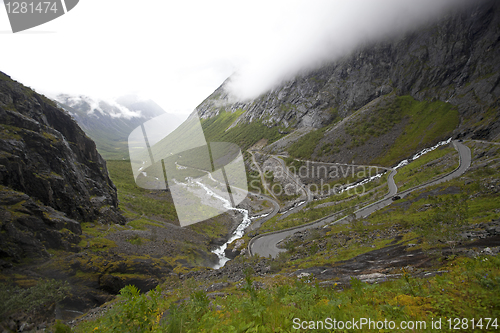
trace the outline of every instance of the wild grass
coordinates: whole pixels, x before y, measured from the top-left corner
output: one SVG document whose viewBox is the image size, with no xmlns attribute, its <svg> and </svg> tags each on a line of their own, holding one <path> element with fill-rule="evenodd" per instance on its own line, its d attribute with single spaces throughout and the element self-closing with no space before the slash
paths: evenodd
<svg viewBox="0 0 500 333">
<path fill-rule="evenodd" d="M 0 283 L 0 315 L 5 316 L 9 314 L 22 312 L 29 313 L 35 311 L 40 311 L 44 308 L 62 300 L 70 294 L 70 287 L 67 282 L 45 279 L 40 279 L 32 286 L 30 288 L 22 289 L 16 286 Z"/>
<path fill-rule="evenodd" d="M 345 201 L 340 200 L 337 204 L 325 207 L 318 208 L 315 202 L 308 203 L 305 208 L 281 220 L 280 220 L 278 215 L 269 220 L 258 230 L 262 233 L 281 230 L 305 224 L 336 213 L 340 214 L 338 218 L 349 214 L 354 211 L 353 206 L 358 208 L 378 199 L 382 194 L 378 197 L 376 192 L 372 192 L 364 196 L 359 196 L 355 194 L 350 194 L 341 195 L 340 197 L 350 199 Z"/>
<path fill-rule="evenodd" d="M 372 138 L 381 136 L 390 130 L 404 118 L 404 114 L 397 104 L 377 108 L 377 112 L 376 115 L 370 114 L 366 114 L 361 117 L 361 119 L 355 122 L 351 122 L 346 128 L 346 132 L 351 136 L 352 140 L 349 148 L 351 148 L 363 145 L 366 141 Z"/>
<path fill-rule="evenodd" d="M 162 224 L 157 221 L 152 220 L 145 218 L 138 218 L 128 222 L 127 225 L 132 227 L 133 229 L 138 230 L 148 230 L 150 226 L 155 227 L 162 227 Z"/>
<path fill-rule="evenodd" d="M 207 119 L 202 119 L 201 122 L 205 135 L 206 140 L 209 142 L 231 142 L 239 145 L 242 150 L 246 150 L 247 149 L 262 139 L 267 139 L 270 144 L 283 136 L 284 135 L 279 133 L 279 128 L 276 126 L 269 127 L 258 121 L 254 121 L 250 123 L 243 123 L 229 128 L 240 115 L 243 114 L 243 110 L 239 109 L 234 112 L 230 112 L 222 108 L 217 116 Z"/>
<path fill-rule="evenodd" d="M 248 269 L 245 279 L 222 290 L 216 295 L 206 294 L 201 286 L 207 282 L 197 282 L 193 279 L 179 281 L 171 277 L 160 287 L 148 294 L 140 295 L 131 287 L 126 287 L 112 309 L 100 318 L 82 323 L 75 328 L 75 332 L 111 332 L 115 331 L 140 332 L 144 331 L 159 332 L 289 332 L 305 321 L 302 331 L 319 327 L 318 332 L 332 331 L 321 322 L 328 318 L 347 321 L 369 318 L 375 321 L 394 321 L 396 332 L 401 321 L 419 321 L 421 326 L 414 331 L 433 331 L 430 323 L 441 323 L 441 332 L 455 332 L 456 318 L 467 318 L 467 322 L 460 322 L 458 327 L 466 331 L 493 331 L 498 329 L 500 310 L 500 259 L 497 255 L 471 258 L 450 256 L 439 269 L 444 273 L 428 278 L 416 278 L 407 270 L 394 268 L 392 273 L 399 273 L 400 278 L 375 284 L 366 284 L 353 277 L 348 284 L 332 281 L 329 286 L 323 286 L 311 275 L 300 279 L 284 274 L 255 277 Z M 453 220 L 457 226 L 489 221 L 493 218 L 500 218 L 500 204 L 497 194 L 487 182 L 500 178 L 500 172 L 494 168 L 499 153 L 492 147 L 480 158 L 483 145 L 473 145 L 477 154 L 476 163 L 482 163 L 480 168 L 473 168 L 460 178 L 415 192 L 385 208 L 349 225 L 334 225 L 323 231 L 312 231 L 307 239 L 286 246 L 290 250 L 271 262 L 271 270 L 289 273 L 300 268 L 336 264 L 340 261 L 354 258 L 358 255 L 385 246 L 394 241 L 394 233 L 385 231 L 393 228 L 400 237 L 398 243 L 421 240 L 420 245 L 430 241 L 426 221 L 432 221 L 435 226 Z M 253 281 L 265 282 L 265 289 L 258 289 Z M 291 256 L 299 253 L 307 254 L 293 261 Z M 255 264 L 261 259 L 254 257 L 246 260 Z M 473 330 L 471 318 L 484 319 L 480 322 L 476 319 Z M 484 318 L 494 318 L 487 323 Z"/>
<path fill-rule="evenodd" d="M 462 177 L 414 192 L 389 206 L 362 219 L 358 219 L 348 225 L 333 225 L 327 235 L 318 239 L 324 243 L 325 251 L 314 251 L 309 255 L 309 246 L 306 241 L 302 242 L 290 242 L 286 246 L 290 251 L 281 255 L 289 258 L 294 251 L 301 247 L 301 254 L 306 254 L 305 258 L 294 261 L 294 267 L 307 267 L 307 265 L 318 265 L 331 264 L 338 260 L 350 259 L 357 255 L 373 250 L 372 246 L 378 247 L 394 237 L 384 238 L 374 242 L 373 237 L 377 238 L 384 234 L 385 230 L 393 229 L 402 239 L 398 242 L 420 239 L 419 244 L 416 248 L 428 249 L 434 247 L 441 247 L 445 244 L 455 246 L 458 241 L 462 241 L 459 235 L 467 225 L 489 222 L 500 218 L 500 202 L 494 189 L 485 184 L 500 178 L 500 171 L 495 168 L 500 156 L 500 150 L 495 147 L 484 148 L 485 144 L 471 144 L 480 156 L 485 156 L 474 163 L 482 164 L 480 168 L 472 168 Z M 338 241 L 347 233 L 351 233 L 351 240 L 344 243 Z M 436 157 L 447 152 L 445 147 L 442 152 L 434 152 Z M 433 155 L 423 155 L 428 156 L 432 159 Z"/>
<path fill-rule="evenodd" d="M 314 130 L 306 134 L 299 139 L 295 142 L 288 148 L 288 152 L 291 156 L 296 158 L 310 160 L 315 150 L 318 143 L 323 137 L 324 133 L 331 127 L 328 126 L 323 128 Z"/>
<path fill-rule="evenodd" d="M 125 160 L 107 161 L 107 167 L 111 178 L 118 190 L 118 199 L 120 203 L 120 207 L 136 215 L 136 217 L 147 216 L 151 217 L 156 216 L 173 223 L 177 223 L 177 216 L 173 202 L 169 193 L 157 190 L 152 193 L 152 191 L 141 188 L 136 185 L 133 176 L 130 162 Z"/>
<path fill-rule="evenodd" d="M 372 163 L 388 166 L 392 166 L 403 158 L 408 157 L 408 153 L 427 147 L 439 140 L 448 138 L 459 123 L 459 117 L 457 108 L 448 103 L 437 101 L 433 102 L 417 101 L 410 96 L 400 96 L 396 98 L 395 107 L 400 110 L 404 119 L 408 119 L 408 122 L 402 134 L 396 140 L 387 153 L 380 157 L 375 159 Z"/>
<path fill-rule="evenodd" d="M 250 269 L 246 271 L 246 277 L 239 288 L 229 287 L 223 297 L 211 298 L 192 281 L 169 292 L 167 296 L 161 287 L 141 296 L 135 287 L 128 286 L 122 289 L 119 299 L 106 314 L 95 320 L 84 322 L 75 328 L 75 332 L 242 332 L 287 332 L 295 330 L 316 329 L 320 332 L 330 332 L 334 327 L 326 326 L 326 317 L 338 321 L 359 320 L 369 318 L 375 322 L 393 321 L 395 331 L 403 321 L 419 321 L 417 331 L 432 331 L 432 323 L 440 322 L 442 332 L 455 332 L 453 318 L 468 318 L 466 330 L 472 331 L 470 318 L 496 318 L 488 321 L 474 322 L 475 329 L 488 331 L 498 329 L 498 318 L 500 314 L 500 257 L 480 257 L 475 259 L 459 258 L 448 263 L 446 267 L 447 273 L 424 279 L 414 277 L 406 270 L 401 270 L 401 278 L 378 284 L 367 284 L 353 277 L 348 285 L 337 283 L 323 288 L 313 275 L 302 279 L 280 276 L 269 279 L 254 278 Z M 256 279 L 266 282 L 266 289 L 257 289 L 254 283 Z M 366 323 L 362 330 L 370 329 Z"/>
<path fill-rule="evenodd" d="M 446 148 L 437 149 L 424 155 L 407 165 L 399 169 L 394 179 L 398 187 L 398 191 L 402 191 L 427 182 L 434 178 L 452 171 L 459 165 L 459 157 L 457 151 L 452 147 L 444 147 Z"/>
</svg>

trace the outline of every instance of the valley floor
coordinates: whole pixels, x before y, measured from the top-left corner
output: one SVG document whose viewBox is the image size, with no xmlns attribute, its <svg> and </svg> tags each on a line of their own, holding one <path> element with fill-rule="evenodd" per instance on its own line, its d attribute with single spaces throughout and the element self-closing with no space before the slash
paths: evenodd
<svg viewBox="0 0 500 333">
<path fill-rule="evenodd" d="M 500 190 L 500 151 L 496 145 L 471 141 L 466 143 L 472 149 L 472 163 L 470 169 L 461 177 L 420 189 L 366 217 L 359 217 L 347 224 L 331 225 L 325 228 L 313 228 L 295 233 L 282 244 L 287 251 L 279 254 L 275 259 L 239 256 L 219 270 L 203 269 L 169 277 L 156 292 L 149 292 L 151 300 L 130 298 L 134 291 L 124 290 L 118 299 L 129 301 L 104 307 L 90 316 L 84 317 L 75 322 L 77 332 L 92 328 L 106 333 L 112 325 L 118 325 L 113 313 L 127 313 L 129 320 L 120 323 L 125 330 L 137 318 L 146 313 L 148 318 L 141 323 L 153 331 L 175 331 L 180 328 L 203 332 L 256 331 L 262 332 L 293 331 L 294 318 L 316 321 L 333 315 L 338 319 L 368 317 L 379 320 L 387 319 L 400 323 L 404 320 L 421 320 L 430 323 L 432 318 L 446 322 L 446 318 L 499 318 L 500 263 L 498 257 L 500 242 L 500 208 L 498 198 Z M 409 167 L 413 176 L 420 174 L 422 183 L 434 176 L 425 175 L 436 160 L 432 159 Z M 437 159 L 456 167 L 456 160 L 448 157 L 449 151 L 442 151 Z M 148 312 L 136 311 L 125 305 L 143 301 Z"/>
<path fill-rule="evenodd" d="M 130 222 L 125 226 L 83 225 L 82 253 L 74 254 L 54 253 L 56 259 L 35 267 L 28 264 L 21 279 L 29 280 L 41 276 L 67 279 L 78 292 L 64 301 L 57 311 L 76 332 L 157 331 L 178 332 L 180 328 L 201 332 L 257 331 L 262 332 L 293 331 L 293 318 L 320 321 L 322 316 L 340 318 L 358 318 L 366 316 L 376 319 L 386 318 L 399 323 L 404 320 L 423 320 L 430 323 L 430 318 L 469 317 L 486 317 L 497 318 L 499 313 L 500 263 L 497 258 L 500 244 L 500 204 L 498 198 L 500 190 L 500 147 L 491 143 L 469 141 L 465 143 L 472 151 L 472 166 L 460 177 L 419 189 L 368 216 L 358 216 L 349 222 L 295 232 L 279 244 L 284 250 L 273 259 L 254 256 L 238 255 L 219 270 L 208 268 L 215 259 L 209 255 L 210 240 L 218 237 L 224 240 L 224 233 L 217 235 L 223 225 L 210 229 L 210 224 L 187 230 L 154 218 L 162 214 L 160 206 L 153 206 L 147 211 L 140 211 L 140 206 L 127 205 L 126 196 L 139 195 L 126 189 L 126 183 L 116 182 L 121 193 Z M 274 226 L 274 231 L 286 228 L 291 223 L 306 223 L 329 211 L 352 216 L 356 207 L 364 205 L 387 193 L 386 177 L 366 188 L 376 194 L 361 197 L 331 196 L 310 201 L 292 214 L 277 214 L 249 233 L 253 235 Z M 451 147 L 443 147 L 399 170 L 400 177 L 394 179 L 400 187 L 407 183 L 417 186 L 452 170 L 458 166 L 457 152 Z M 93 309 L 77 319 L 71 319 L 88 309 L 91 297 L 101 297 L 102 306 Z M 256 200 L 252 204 L 256 212 L 270 212 L 272 205 L 268 202 Z M 139 296 L 129 284 L 137 285 L 140 290 L 149 292 Z M 248 245 L 250 236 L 245 234 L 240 251 Z M 467 306 L 463 301 L 473 293 L 477 295 Z M 211 230 L 215 233 L 210 237 L 199 236 Z M 199 244 L 204 244 L 206 250 L 200 251 Z M 232 222 L 229 218 L 226 224 L 229 230 Z M 112 293 L 121 293 L 113 300 Z M 170 200 L 159 197 L 157 202 Z"/>
</svg>

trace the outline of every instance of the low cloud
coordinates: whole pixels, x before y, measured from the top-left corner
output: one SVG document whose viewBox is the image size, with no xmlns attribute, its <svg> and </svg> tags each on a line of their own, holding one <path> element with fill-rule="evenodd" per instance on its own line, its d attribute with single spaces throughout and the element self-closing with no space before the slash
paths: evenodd
<svg viewBox="0 0 500 333">
<path fill-rule="evenodd" d="M 68 95 L 64 94 L 60 94 L 56 96 L 51 96 L 51 98 L 59 102 L 67 105 L 71 107 L 78 107 L 78 105 L 86 104 L 88 108 L 87 113 L 88 115 L 92 115 L 98 112 L 104 115 L 109 116 L 113 118 L 121 118 L 130 119 L 135 117 L 139 118 L 143 116 L 141 111 L 133 111 L 115 101 L 111 99 L 104 99 L 94 98 L 82 95 L 76 96 Z M 136 99 L 140 100 L 139 95 Z"/>
<path fill-rule="evenodd" d="M 261 39 L 247 46 L 247 56 L 242 59 L 239 68 L 228 85 L 231 93 L 240 100 L 252 99 L 302 72 L 316 68 L 351 52 L 365 43 L 395 36 L 437 19 L 453 8 L 478 2 L 473 0 L 356 0 L 314 0 L 306 3 L 299 1 L 291 1 L 281 8 L 267 8 L 275 13 L 275 28 L 267 35 L 261 35 Z"/>
</svg>

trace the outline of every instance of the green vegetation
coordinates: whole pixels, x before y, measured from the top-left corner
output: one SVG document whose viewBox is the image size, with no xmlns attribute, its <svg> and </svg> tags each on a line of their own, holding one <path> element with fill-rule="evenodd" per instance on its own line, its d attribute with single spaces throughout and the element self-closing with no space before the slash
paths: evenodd
<svg viewBox="0 0 500 333">
<path fill-rule="evenodd" d="M 385 230 L 394 228 L 402 238 L 399 242 L 406 242 L 411 239 L 420 239 L 418 247 L 426 249 L 447 246 L 455 247 L 460 234 L 467 225 L 488 222 L 500 218 L 500 203 L 494 187 L 486 185 L 500 178 L 500 171 L 496 166 L 500 153 L 500 147 L 485 144 L 469 143 L 475 150 L 481 152 L 480 168 L 474 168 L 463 177 L 419 191 L 414 192 L 392 205 L 374 213 L 366 218 L 353 221 L 351 225 L 333 226 L 326 237 L 320 239 L 325 243 L 326 251 L 318 253 L 312 250 L 316 255 L 294 261 L 295 267 L 303 268 L 313 266 L 333 264 L 341 259 L 348 259 L 360 254 L 371 251 L 386 244 L 387 238 L 382 237 Z M 312 220 L 332 213 L 343 207 L 345 198 L 350 200 L 341 214 L 348 215 L 352 213 L 354 204 L 361 199 L 356 196 L 346 198 L 344 194 L 310 204 L 306 209 L 280 221 L 276 218 L 269 220 L 262 229 L 281 229 L 304 223 L 298 217 Z M 291 243 L 286 245 L 289 251 L 280 255 L 284 262 L 288 262 L 296 252 L 292 249 L 302 248 L 305 254 L 309 254 L 310 246 L 303 247 L 306 243 Z M 313 207 L 333 199 L 338 203 L 334 206 L 317 209 L 321 216 L 316 216 Z M 341 235 L 347 231 L 354 232 L 349 241 L 342 241 Z M 443 148 L 441 152 L 434 150 L 435 158 L 445 153 L 448 148 Z M 386 191 L 385 186 L 381 193 Z"/>
<path fill-rule="evenodd" d="M 169 192 L 165 191 L 143 189 L 137 186 L 134 181 L 129 161 L 107 161 L 107 165 L 111 178 L 118 190 L 118 198 L 120 202 L 120 208 L 129 221 L 126 227 L 89 224 L 84 224 L 82 228 L 83 232 L 82 239 L 79 245 L 95 252 L 104 251 L 116 246 L 114 242 L 106 238 L 108 234 L 131 227 L 136 230 L 146 231 L 155 228 L 165 228 L 167 223 L 178 225 L 176 210 L 173 201 Z M 176 257 L 171 258 L 165 257 L 159 261 L 152 258 L 142 258 L 149 261 L 153 261 L 162 266 L 170 265 L 176 273 L 187 272 L 187 267 L 203 265 L 208 251 L 207 244 L 210 239 L 225 237 L 229 231 L 231 224 L 230 218 L 224 214 L 215 218 L 186 227 L 200 236 L 197 244 L 183 241 L 174 241 L 172 245 L 172 252 L 168 254 Z M 150 241 L 158 241 L 153 230 L 151 236 L 146 238 L 135 235 L 127 239 L 128 242 L 137 246 L 144 246 Z"/>
<path fill-rule="evenodd" d="M 320 141 L 323 137 L 326 132 L 330 129 L 340 120 L 339 117 L 338 110 L 335 108 L 330 108 L 326 111 L 331 115 L 331 120 L 329 125 L 320 129 L 313 130 L 306 134 L 301 137 L 289 147 L 288 151 L 290 156 L 301 159 L 310 160 L 312 159 L 312 156 L 316 149 Z M 327 143 L 323 145 L 319 148 L 317 153 L 319 157 L 333 153 L 339 152 L 338 142 L 335 142 L 333 147 L 331 143 Z"/>
<path fill-rule="evenodd" d="M 92 135 L 92 139 L 96 142 L 96 147 L 98 151 L 105 160 L 120 160 L 129 158 L 128 145 L 128 141 L 116 141 L 112 142 L 104 140 L 101 138 L 96 137 L 94 133 L 89 134 L 89 136 Z"/>
<path fill-rule="evenodd" d="M 96 252 L 109 250 L 111 248 L 116 247 L 116 243 L 104 237 L 100 237 L 90 238 L 85 234 L 82 235 L 82 240 L 80 241 L 79 246 L 84 248 L 88 248 L 92 251 Z"/>
<path fill-rule="evenodd" d="M 53 325 L 52 330 L 55 333 L 71 333 L 71 327 L 66 325 L 62 322 L 60 320 L 56 320 L 55 324 Z"/>
<path fill-rule="evenodd" d="M 126 239 L 126 241 L 134 245 L 141 245 L 145 242 L 148 241 L 147 239 L 143 238 L 136 234 L 130 238 Z"/>
<path fill-rule="evenodd" d="M 438 140 L 448 138 L 459 123 L 459 117 L 457 108 L 448 103 L 437 101 L 433 102 L 417 101 L 410 96 L 398 96 L 395 102 L 395 108 L 408 122 L 402 134 L 398 137 L 393 145 L 384 156 L 377 158 L 374 162 L 382 165 L 391 166 L 398 162 L 403 157 L 408 156 L 408 152 L 412 152 L 429 146 Z"/>
<path fill-rule="evenodd" d="M 294 159 L 296 158 L 291 157 L 287 157 L 282 160 L 284 160 L 287 167 L 290 168 L 297 170 L 298 170 L 304 165 L 306 165 L 306 162 L 299 160 Z"/>
<path fill-rule="evenodd" d="M 416 160 L 405 166 L 399 169 L 394 178 L 400 192 L 405 190 L 427 182 L 436 177 L 453 171 L 459 165 L 459 155 L 453 147 L 442 147 L 420 157 Z"/>
<path fill-rule="evenodd" d="M 29 313 L 36 310 L 40 310 L 53 305 L 62 300 L 69 295 L 70 288 L 67 282 L 52 280 L 40 280 L 33 286 L 26 289 L 22 289 L 16 286 L 12 286 L 5 284 L 0 284 L 0 316 L 6 316 L 10 314 L 21 312 Z"/>
<path fill-rule="evenodd" d="M 378 137 L 386 133 L 402 120 L 403 116 L 402 110 L 400 108 L 390 104 L 389 106 L 377 108 L 376 114 L 364 114 L 360 119 L 350 123 L 346 128 L 346 132 L 352 137 L 352 141 L 350 147 L 351 148 L 363 145 L 367 140 L 374 137 Z"/>
<path fill-rule="evenodd" d="M 495 108 L 489 108 L 484 114 L 481 118 L 482 119 L 478 121 L 472 126 L 477 127 L 479 127 L 486 126 L 493 123 L 497 122 L 500 115 L 498 114 L 498 110 Z"/>
<path fill-rule="evenodd" d="M 448 318 L 498 318 L 500 314 L 500 257 L 490 256 L 471 259 L 453 255 L 446 257 L 439 255 L 439 250 L 454 249 L 461 231 L 466 227 L 500 218 L 500 204 L 497 193 L 490 185 L 500 178 L 500 170 L 496 167 L 500 156 L 500 147 L 477 143 L 467 143 L 474 149 L 476 168 L 472 167 L 463 177 L 414 192 L 391 205 L 366 217 L 345 225 L 335 225 L 310 231 L 305 239 L 292 239 L 284 245 L 289 250 L 271 261 L 271 272 L 280 274 L 256 278 L 249 269 L 242 283 L 231 285 L 211 295 L 204 292 L 201 284 L 193 279 L 181 281 L 171 276 L 164 284 L 148 294 L 141 295 L 132 287 L 125 287 L 110 311 L 100 318 L 83 323 L 76 328 L 76 332 L 111 332 L 115 330 L 131 332 L 151 331 L 156 332 L 276 332 L 293 330 L 294 318 L 317 322 L 328 317 L 343 320 L 370 318 L 374 320 L 393 320 L 397 326 L 401 321 L 418 320 L 426 323 L 427 327 L 416 331 L 431 331 L 430 322 L 440 320 L 444 331 L 454 331 L 448 327 Z M 334 267 L 361 254 L 392 245 L 404 245 L 410 242 L 414 243 L 406 252 L 422 248 L 432 257 L 440 257 L 441 264 L 433 260 L 436 269 L 447 272 L 428 278 L 417 278 L 407 269 L 392 268 L 391 273 L 400 275 L 397 279 L 370 285 L 353 278 L 349 283 L 333 280 L 323 286 L 311 275 L 298 279 L 287 274 L 302 268 L 323 266 Z M 433 160 L 439 161 L 453 152 L 449 147 L 424 155 L 404 176 L 411 179 L 414 171 L 427 165 Z M 351 214 L 353 205 L 359 197 L 342 197 L 335 207 L 346 204 L 346 214 Z M 253 263 L 263 259 L 257 257 L 249 258 L 238 257 L 235 261 Z M 379 194 L 385 194 L 386 188 L 374 183 L 371 188 L 377 188 Z M 265 289 L 257 289 L 255 281 L 265 283 Z M 312 203 L 304 214 L 315 210 Z M 483 320 L 481 331 L 486 330 Z M 277 222 L 272 219 L 265 224 Z M 301 212 L 292 216 L 299 217 Z"/>
<path fill-rule="evenodd" d="M 162 224 L 156 221 L 150 220 L 146 218 L 137 218 L 127 223 L 127 225 L 137 230 L 147 230 L 149 226 L 158 227 L 162 227 Z"/>
<path fill-rule="evenodd" d="M 318 156 L 319 157 L 326 155 L 334 154 L 340 152 L 340 148 L 337 147 L 332 145 L 331 143 L 325 143 L 320 149 Z"/>
<path fill-rule="evenodd" d="M 288 150 L 290 155 L 296 158 L 310 160 L 313 153 L 318 143 L 323 137 L 324 134 L 329 127 L 330 126 L 315 130 L 314 130 L 306 134 L 293 143 Z"/>
<path fill-rule="evenodd" d="M 401 270 L 401 278 L 380 284 L 368 284 L 352 277 L 349 290 L 342 283 L 336 283 L 329 287 L 321 287 L 312 275 L 302 279 L 279 277 L 263 281 L 269 286 L 265 289 L 256 289 L 251 270 L 247 270 L 241 290 L 231 288 L 224 297 L 217 297 L 211 301 L 204 291 L 196 290 L 196 283 L 176 288 L 168 297 L 162 296 L 162 289 L 158 288 L 146 295 L 140 295 L 134 287 L 129 286 L 122 289 L 120 298 L 109 312 L 95 321 L 85 322 L 76 328 L 76 332 L 281 332 L 291 331 L 304 320 L 306 328 L 319 328 L 319 332 L 331 331 L 328 326 L 316 326 L 327 318 L 334 318 L 338 321 L 359 320 L 366 317 L 374 321 L 394 321 L 395 326 L 404 321 L 420 321 L 418 331 L 431 331 L 431 321 L 441 321 L 443 331 L 454 331 L 449 326 L 448 318 L 498 318 L 500 314 L 500 257 L 482 257 L 474 259 L 458 258 L 446 265 L 448 273 L 427 279 L 414 278 L 406 269 Z M 497 319 L 491 322 L 487 330 L 497 329 L 499 324 Z M 483 320 L 481 330 L 486 329 L 487 322 Z"/>
<path fill-rule="evenodd" d="M 205 235 L 211 239 L 222 238 L 227 235 L 228 229 L 227 223 L 221 218 L 213 219 L 205 221 L 193 224 L 189 226 L 190 229 L 198 233 L 198 234 Z"/>
<path fill-rule="evenodd" d="M 6 75 L 0 72 L 0 79 L 1 81 L 12 82 L 13 80 L 11 79 Z"/>
<path fill-rule="evenodd" d="M 290 188 L 285 189 L 283 185 L 274 174 L 270 169 L 263 173 L 267 184 L 267 188 L 272 192 L 272 195 L 267 190 L 263 193 L 273 196 L 281 205 L 285 205 L 289 201 L 295 200 L 303 195 L 303 191 L 299 190 L 295 192 L 296 189 L 294 187 L 291 191 Z"/>
<path fill-rule="evenodd" d="M 242 150 L 247 149 L 262 139 L 267 139 L 270 144 L 282 137 L 277 126 L 269 127 L 260 122 L 256 121 L 245 124 L 239 124 L 233 127 L 229 128 L 240 115 L 243 114 L 243 110 L 239 109 L 232 113 L 221 108 L 217 116 L 207 119 L 202 119 L 201 122 L 205 135 L 206 140 L 209 142 L 231 142 L 240 146 Z"/>
<path fill-rule="evenodd" d="M 286 113 L 290 111 L 294 111 L 297 110 L 297 106 L 293 104 L 287 103 L 289 104 L 281 104 L 280 106 L 280 110 L 284 113 Z"/>
<path fill-rule="evenodd" d="M 424 239 L 428 248 L 438 245 L 444 242 L 449 243 L 454 250 L 455 245 L 459 242 L 461 238 L 458 231 L 468 223 L 469 212 L 468 195 L 465 193 L 460 196 L 455 195 L 439 197 L 430 197 L 431 205 L 433 207 L 432 214 L 428 220 L 423 221 L 419 224 L 417 234 L 421 235 Z"/>
<path fill-rule="evenodd" d="M 333 214 L 338 213 L 338 218 L 349 214 L 348 208 L 357 207 L 359 208 L 381 198 L 387 191 L 386 187 L 382 187 L 376 192 L 371 192 L 361 196 L 357 195 L 356 191 L 361 194 L 362 190 L 361 188 L 354 189 L 344 192 L 340 195 L 333 195 L 323 200 L 319 200 L 315 202 L 310 202 L 301 210 L 283 219 L 280 219 L 280 215 L 278 215 L 269 220 L 260 228 L 261 233 L 280 230 L 305 224 Z M 316 207 L 327 202 L 332 203 L 337 202 L 334 204 L 322 207 Z"/>
<path fill-rule="evenodd" d="M 18 133 L 22 133 L 26 130 L 17 127 L 3 124 L 0 124 L 0 139 L 7 140 L 15 140 L 22 141 L 22 136 Z"/>
<path fill-rule="evenodd" d="M 169 193 L 165 191 L 153 191 L 144 189 L 137 186 L 134 180 L 130 162 L 125 160 L 119 161 L 107 161 L 107 166 L 110 176 L 118 190 L 118 198 L 120 202 L 120 209 L 128 211 L 130 215 L 138 218 L 142 216 L 146 216 L 160 218 L 173 223 L 177 220 L 177 216 L 173 202 Z"/>
</svg>

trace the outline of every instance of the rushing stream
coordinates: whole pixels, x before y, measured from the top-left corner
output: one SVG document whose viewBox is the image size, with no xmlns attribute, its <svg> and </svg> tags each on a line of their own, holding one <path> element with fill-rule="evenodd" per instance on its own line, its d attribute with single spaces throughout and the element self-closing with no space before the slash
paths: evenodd
<svg viewBox="0 0 500 333">
<path fill-rule="evenodd" d="M 213 191 L 205 185 L 199 181 L 195 181 L 198 185 L 204 189 L 208 195 L 222 201 L 223 205 L 227 210 L 231 210 L 236 211 L 242 214 L 243 216 L 242 222 L 241 222 L 226 243 L 225 243 L 211 252 L 215 253 L 219 259 L 219 263 L 212 268 L 217 269 L 224 266 L 226 262 L 231 260 L 225 256 L 225 251 L 228 245 L 237 239 L 241 238 L 244 234 L 245 229 L 250 225 L 252 221 L 249 217 L 249 213 L 248 210 L 239 208 L 232 207 L 230 201 L 220 196 Z"/>
<path fill-rule="evenodd" d="M 243 217 L 241 222 L 226 243 L 215 249 L 211 252 L 217 255 L 219 259 L 219 263 L 212 268 L 218 269 L 224 266 L 230 259 L 225 256 L 225 251 L 228 245 L 233 242 L 233 241 L 242 237 L 247 227 L 251 224 L 252 220 L 250 219 L 248 210 L 239 208 L 232 207 L 230 201 L 217 194 L 199 180 L 195 180 L 195 183 L 205 190 L 208 195 L 221 201 L 225 209 L 235 211 L 241 213 Z M 414 160 L 429 152 L 434 150 L 440 146 L 451 143 L 451 138 L 441 142 L 432 147 L 424 149 L 413 156 L 410 159 L 401 161 L 394 169 L 397 169 L 410 163 Z M 382 176 L 383 173 L 381 173 L 366 179 L 358 183 L 348 186 L 342 190 L 346 190 L 364 184 Z M 215 181 L 210 173 L 208 173 L 210 179 Z"/>
<path fill-rule="evenodd" d="M 415 154 L 415 155 L 408 159 L 406 159 L 400 162 L 394 169 L 397 169 L 406 165 L 417 159 L 423 155 L 434 150 L 443 145 L 449 144 L 451 142 L 452 138 L 447 139 L 449 140 L 442 141 L 433 146 L 429 148 L 426 148 Z"/>
</svg>

